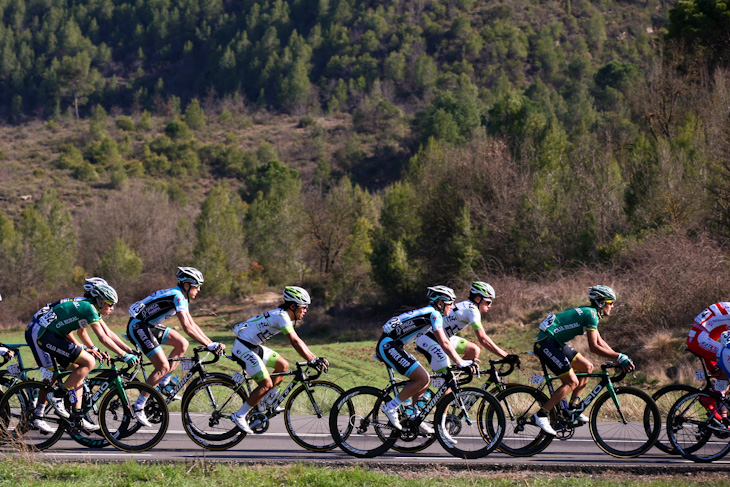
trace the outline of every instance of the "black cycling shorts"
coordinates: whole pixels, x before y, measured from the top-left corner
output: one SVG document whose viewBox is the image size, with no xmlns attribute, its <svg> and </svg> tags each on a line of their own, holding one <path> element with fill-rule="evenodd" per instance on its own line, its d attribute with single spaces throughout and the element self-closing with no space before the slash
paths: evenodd
<svg viewBox="0 0 730 487">
<path fill-rule="evenodd" d="M 572 369 L 572 362 L 579 353 L 574 348 L 567 344 L 561 346 L 559 342 L 550 336 L 536 342 L 533 347 L 536 355 L 543 364 L 555 374 L 559 376 L 566 374 Z"/>
</svg>

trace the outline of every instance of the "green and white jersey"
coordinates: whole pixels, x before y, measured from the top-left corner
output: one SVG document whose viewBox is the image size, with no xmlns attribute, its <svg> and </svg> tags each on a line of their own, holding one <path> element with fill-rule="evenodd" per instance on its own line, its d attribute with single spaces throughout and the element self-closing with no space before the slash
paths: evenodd
<svg viewBox="0 0 730 487">
<path fill-rule="evenodd" d="M 47 329 L 61 336 L 66 336 L 73 331 L 101 322 L 101 317 L 96 307 L 90 299 L 73 299 L 75 300 L 63 302 L 51 308 L 38 319 L 39 323 L 45 328 L 44 333 Z"/>
<path fill-rule="evenodd" d="M 456 304 L 454 308 L 449 315 L 444 318 L 444 322 L 443 329 L 447 337 L 451 337 L 456 335 L 467 326 L 471 326 L 473 330 L 482 329 L 481 315 L 479 311 L 478 306 L 469 300 L 465 300 Z"/>
<path fill-rule="evenodd" d="M 540 331 L 537 337 L 537 341 L 547 337 L 551 336 L 563 346 L 578 335 L 582 335 L 591 330 L 598 330 L 598 325 L 599 317 L 596 309 L 587 306 L 585 307 L 578 307 L 569 309 L 555 315 L 549 315 L 540 327 Z"/>
<path fill-rule="evenodd" d="M 240 323 L 234 326 L 234 333 L 236 337 L 245 342 L 255 345 L 261 345 L 273 336 L 279 333 L 287 335 L 294 331 L 294 326 L 286 310 L 277 308 Z"/>
</svg>

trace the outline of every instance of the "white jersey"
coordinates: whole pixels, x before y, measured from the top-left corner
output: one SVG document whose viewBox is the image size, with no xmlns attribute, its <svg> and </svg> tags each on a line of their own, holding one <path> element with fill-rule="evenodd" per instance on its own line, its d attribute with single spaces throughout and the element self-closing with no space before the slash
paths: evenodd
<svg viewBox="0 0 730 487">
<path fill-rule="evenodd" d="M 261 345 L 273 336 L 279 333 L 289 334 L 295 329 L 287 311 L 280 308 L 276 308 L 267 312 L 240 323 L 234 326 L 234 333 L 239 340 L 255 345 Z"/>
<path fill-rule="evenodd" d="M 454 308 L 448 316 L 444 318 L 444 331 L 447 337 L 451 337 L 456 335 L 464 328 L 470 325 L 473 330 L 482 329 L 481 316 L 477 305 L 469 300 L 465 300 L 456 304 Z"/>
</svg>

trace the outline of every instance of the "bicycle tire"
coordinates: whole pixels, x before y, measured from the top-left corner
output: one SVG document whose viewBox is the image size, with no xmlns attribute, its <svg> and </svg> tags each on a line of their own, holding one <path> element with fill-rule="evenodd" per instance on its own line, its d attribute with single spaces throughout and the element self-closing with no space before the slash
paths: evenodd
<svg viewBox="0 0 730 487">
<path fill-rule="evenodd" d="M 44 419 L 48 425 L 55 429 L 53 433 L 47 434 L 42 433 L 32 425 L 33 417 L 39 390 L 50 389 L 47 384 L 37 381 L 24 381 L 16 384 L 8 389 L 0 400 L 0 441 L 11 444 L 20 450 L 33 451 L 40 451 L 51 447 L 62 437 L 66 427 L 65 421 L 56 414 L 54 410 L 47 402 L 44 411 Z"/>
<path fill-rule="evenodd" d="M 680 397 L 670 410 L 667 419 L 667 432 L 671 445 L 685 458 L 695 462 L 706 463 L 721 459 L 730 451 L 730 432 L 724 424 L 713 419 L 715 413 L 711 413 L 698 401 L 702 396 L 717 400 L 720 398 L 719 394 L 700 391 Z"/>
<path fill-rule="evenodd" d="M 209 379 L 218 378 L 227 379 L 231 381 L 233 380 L 231 376 L 227 374 L 219 372 L 208 372 L 207 374 L 201 375 L 190 380 L 182 393 L 182 399 L 184 400 L 189 391 L 194 387 L 200 383 L 204 381 Z M 163 394 L 165 398 L 167 403 L 167 397 Z"/>
<path fill-rule="evenodd" d="M 328 381 L 313 381 L 308 384 L 309 389 L 303 384 L 293 391 L 286 404 L 284 413 L 285 425 L 290 437 L 300 446 L 310 451 L 319 452 L 325 452 L 334 449 L 337 445 L 329 431 L 329 416 L 335 402 L 344 391 L 340 386 Z"/>
<path fill-rule="evenodd" d="M 699 392 L 698 388 L 685 384 L 670 384 L 659 389 L 651 396 L 659 409 L 661 417 L 662 425 L 666 425 L 667 416 L 670 409 L 679 398 L 690 393 Z M 666 453 L 676 455 L 680 453 L 672 446 L 667 434 L 666 428 L 662 428 L 655 444 L 657 448 Z"/>
<path fill-rule="evenodd" d="M 611 394 L 607 391 L 596 399 L 590 414 L 590 431 L 594 440 L 601 450 L 615 457 L 622 458 L 632 458 L 637 457 L 649 450 L 655 443 L 662 429 L 661 418 L 658 407 L 648 394 L 638 389 L 631 387 L 621 386 L 615 388 L 615 393 L 618 399 L 620 410 L 616 407 Z"/>
<path fill-rule="evenodd" d="M 75 441 L 82 446 L 93 449 L 104 448 L 110 445 L 99 429 L 98 431 L 87 434 L 81 432 L 73 434 L 69 432 L 69 436 Z M 104 382 L 112 378 L 102 372 L 93 377 L 89 377 L 88 382 L 92 397 L 99 385 Z M 98 425 L 98 403 L 87 415 L 87 420 Z"/>
<path fill-rule="evenodd" d="M 499 402 L 492 394 L 485 391 L 481 388 L 471 387 L 466 387 L 459 390 L 458 394 L 450 393 L 440 400 L 436 407 L 434 419 L 436 428 L 435 433 L 439 442 L 446 451 L 456 457 L 466 459 L 474 459 L 484 457 L 496 449 L 503 439 L 505 432 L 505 415 Z"/>
<path fill-rule="evenodd" d="M 99 425 L 104 436 L 117 449 L 128 452 L 139 452 L 146 451 L 154 447 L 162 440 L 169 424 L 169 411 L 162 395 L 154 388 L 142 382 L 132 381 L 122 384 L 123 393 L 117 387 L 111 386 L 101 399 L 99 406 Z M 144 408 L 146 415 L 152 426 L 148 427 L 141 425 L 136 419 L 132 410 L 133 405 L 142 392 L 149 395 Z"/>
<path fill-rule="evenodd" d="M 191 441 L 208 450 L 220 451 L 228 449 L 238 444 L 247 435 L 230 419 L 230 415 L 236 412 L 240 409 L 247 398 L 245 391 L 228 376 L 207 379 L 187 388 L 182 401 L 181 410 L 183 426 Z"/>
<path fill-rule="evenodd" d="M 371 458 L 382 454 L 392 447 L 397 438 L 397 432 L 380 409 L 383 399 L 383 391 L 374 387 L 360 386 L 344 392 L 335 402 L 330 414 L 329 422 L 330 432 L 337 445 L 347 454 L 360 458 Z M 392 431 L 389 437 L 380 431 Z M 380 436 L 386 436 L 384 442 Z"/>
<path fill-rule="evenodd" d="M 402 453 L 416 453 L 423 450 L 433 444 L 436 440 L 435 433 L 427 435 L 411 428 L 411 420 L 406 411 L 407 407 L 402 405 L 398 409 L 399 419 L 404 429 L 398 432 L 397 438 L 395 442 L 391 447 L 392 450 Z M 405 383 L 390 385 L 386 390 L 386 399 L 389 401 L 394 395 L 394 388 L 399 387 L 403 387 Z M 432 425 L 434 422 L 435 407 L 431 412 L 428 418 L 424 421 Z M 385 433 L 390 433 L 390 431 L 379 431 L 380 437 L 383 441 L 389 438 Z"/>
<path fill-rule="evenodd" d="M 533 414 L 537 412 L 548 399 L 546 395 L 533 387 L 522 385 L 514 385 L 497 394 L 497 398 L 502 405 L 505 416 L 506 425 L 504 437 L 498 448 L 500 452 L 517 457 L 525 457 L 534 455 L 541 452 L 547 448 L 555 437 L 547 434 L 532 420 Z M 554 419 L 554 412 L 550 411 L 551 423 Z"/>
</svg>

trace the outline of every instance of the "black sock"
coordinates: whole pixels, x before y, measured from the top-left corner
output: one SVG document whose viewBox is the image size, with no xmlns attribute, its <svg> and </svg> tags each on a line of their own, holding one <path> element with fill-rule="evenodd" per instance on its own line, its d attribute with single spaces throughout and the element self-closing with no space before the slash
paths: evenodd
<svg viewBox="0 0 730 487">
<path fill-rule="evenodd" d="M 540 408 L 536 413 L 538 417 L 548 417 L 548 413 L 544 408 Z"/>
</svg>

